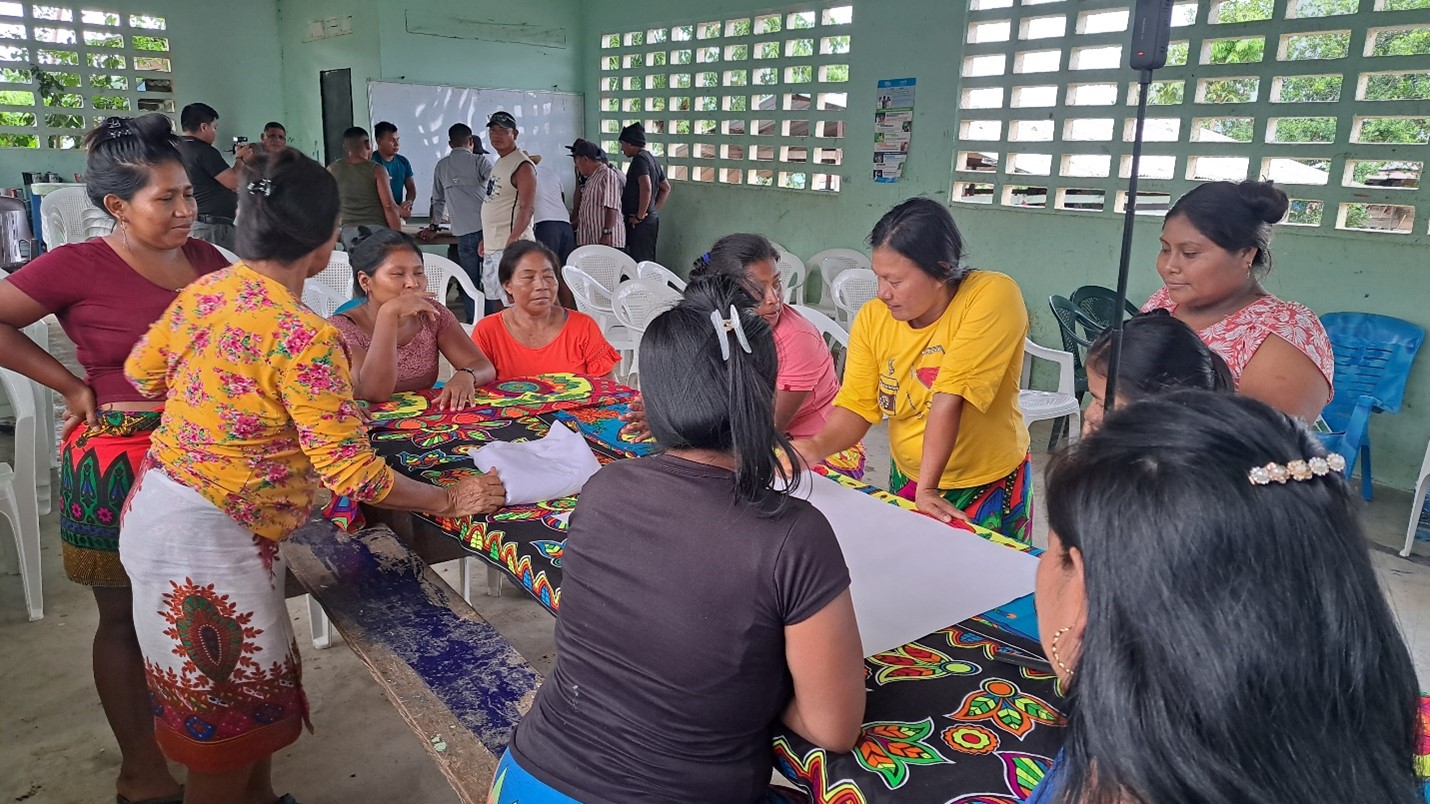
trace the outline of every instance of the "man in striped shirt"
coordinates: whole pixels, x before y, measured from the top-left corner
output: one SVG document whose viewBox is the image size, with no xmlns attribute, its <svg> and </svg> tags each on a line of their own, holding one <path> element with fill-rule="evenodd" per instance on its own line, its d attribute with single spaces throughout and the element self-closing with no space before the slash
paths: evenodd
<svg viewBox="0 0 1430 804">
<path fill-rule="evenodd" d="M 586 179 L 579 195 L 579 205 L 575 212 L 576 235 L 578 246 L 598 244 L 623 249 L 626 243 L 625 228 L 620 218 L 621 204 L 621 184 L 619 174 L 601 159 L 601 150 L 595 143 L 579 138 L 573 145 L 567 147 L 571 152 L 577 171 Z"/>
</svg>

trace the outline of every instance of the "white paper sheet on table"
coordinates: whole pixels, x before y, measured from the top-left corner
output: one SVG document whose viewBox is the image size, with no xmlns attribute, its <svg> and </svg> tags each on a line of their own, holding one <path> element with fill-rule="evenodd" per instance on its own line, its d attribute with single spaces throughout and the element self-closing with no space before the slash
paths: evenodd
<svg viewBox="0 0 1430 804">
<path fill-rule="evenodd" d="M 1033 592 L 1037 558 L 885 502 L 822 477 L 806 475 L 793 495 L 807 499 L 827 517 L 839 540 L 851 577 L 851 591 L 865 656 L 887 651 Z"/>
</svg>

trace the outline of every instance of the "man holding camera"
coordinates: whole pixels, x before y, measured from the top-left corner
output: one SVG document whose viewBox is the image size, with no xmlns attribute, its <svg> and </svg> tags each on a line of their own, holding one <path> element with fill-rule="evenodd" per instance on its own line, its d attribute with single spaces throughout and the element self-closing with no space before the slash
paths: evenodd
<svg viewBox="0 0 1430 804">
<path fill-rule="evenodd" d="M 198 209 L 197 218 L 191 229 L 191 236 L 214 244 L 232 252 L 234 248 L 234 221 L 237 205 L 236 190 L 240 180 L 240 165 L 230 167 L 216 147 L 218 113 L 208 104 L 194 103 L 183 107 L 180 123 L 184 133 L 179 143 L 184 165 L 193 188 Z M 235 138 L 233 151 L 237 163 L 247 162 L 253 152 L 245 138 Z"/>
</svg>

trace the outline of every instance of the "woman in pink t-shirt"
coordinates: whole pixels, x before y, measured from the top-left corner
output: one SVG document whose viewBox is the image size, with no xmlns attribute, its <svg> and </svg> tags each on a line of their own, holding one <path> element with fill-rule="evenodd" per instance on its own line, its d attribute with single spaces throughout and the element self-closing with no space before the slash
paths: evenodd
<svg viewBox="0 0 1430 804">
<path fill-rule="evenodd" d="M 690 279 L 694 281 L 706 276 L 725 275 L 734 279 L 755 300 L 757 313 L 769 323 L 774 334 L 779 364 L 776 385 L 775 421 L 777 429 L 793 438 L 802 438 L 818 433 L 829 413 L 839 385 L 829 348 L 816 328 L 783 300 L 782 281 L 776 265 L 779 255 L 767 238 L 757 234 L 732 234 L 722 238 L 691 267 Z"/>
<path fill-rule="evenodd" d="M 72 581 L 92 587 L 100 617 L 92 649 L 96 688 L 121 752 L 121 767 L 116 789 L 119 801 L 179 802 L 183 796 L 155 741 L 144 664 L 134 629 L 130 581 L 119 561 L 119 516 L 159 418 L 160 403 L 146 399 L 126 379 L 122 367 L 132 348 L 190 281 L 229 265 L 212 245 L 189 237 L 197 206 L 168 117 L 153 113 L 136 119 L 110 117 L 86 136 L 86 189 L 91 200 L 117 221 L 109 236 L 55 248 L 0 282 L 0 363 L 62 394 L 66 404 L 60 485 L 60 526 L 65 572 Z M 17 330 L 51 314 L 57 316 L 85 373 L 80 378 Z"/>
<path fill-rule="evenodd" d="M 734 279 L 751 297 L 757 313 L 772 327 L 777 352 L 778 372 L 776 382 L 775 423 L 778 430 L 793 439 L 811 437 L 819 432 L 832 409 L 832 403 L 839 390 L 839 380 L 827 345 L 817 328 L 783 300 L 782 282 L 776 264 L 780 256 L 768 239 L 761 235 L 743 233 L 724 236 L 693 265 L 689 278 L 693 283 L 704 277 L 723 275 Z M 861 444 L 827 460 L 831 468 L 856 478 L 863 477 L 864 452 Z"/>
<path fill-rule="evenodd" d="M 1156 269 L 1166 285 L 1146 302 L 1142 310 L 1165 309 L 1192 329 L 1228 363 L 1240 393 L 1257 399 L 1306 422 L 1314 422 L 1331 397 L 1334 363 L 1329 338 L 1315 314 L 1302 304 L 1280 300 L 1264 289 L 1260 282 L 1273 266 L 1269 246 L 1272 225 L 1285 217 L 1289 206 L 1288 196 L 1269 182 L 1211 182 L 1198 186 L 1180 198 L 1165 217 Z"/>
</svg>

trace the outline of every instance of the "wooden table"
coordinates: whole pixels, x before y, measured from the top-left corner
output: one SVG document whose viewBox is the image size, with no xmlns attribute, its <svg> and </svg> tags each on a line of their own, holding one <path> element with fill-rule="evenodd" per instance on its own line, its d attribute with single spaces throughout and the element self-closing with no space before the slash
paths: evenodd
<svg viewBox="0 0 1430 804">
<path fill-rule="evenodd" d="M 422 240 L 418 234 L 427 228 L 425 224 L 405 224 L 400 228 L 403 233 L 417 239 L 421 245 L 442 246 L 448 246 L 454 249 L 458 242 L 457 236 L 453 235 L 450 229 L 441 229 L 429 240 Z M 455 255 L 451 257 L 456 262 Z"/>
</svg>

